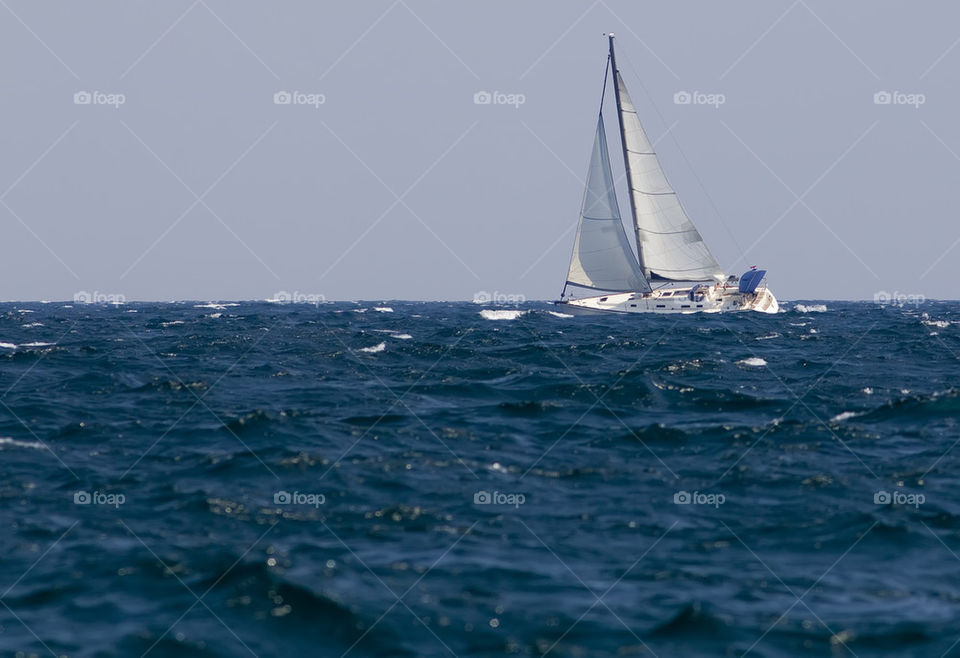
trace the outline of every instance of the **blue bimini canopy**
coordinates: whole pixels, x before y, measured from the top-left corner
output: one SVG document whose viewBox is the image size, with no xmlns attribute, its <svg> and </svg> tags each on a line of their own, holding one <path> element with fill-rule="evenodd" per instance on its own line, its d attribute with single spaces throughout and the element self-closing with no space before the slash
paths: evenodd
<svg viewBox="0 0 960 658">
<path fill-rule="evenodd" d="M 754 292 L 766 274 L 766 270 L 750 270 L 742 275 L 739 282 L 739 292 L 748 294 Z"/>
</svg>

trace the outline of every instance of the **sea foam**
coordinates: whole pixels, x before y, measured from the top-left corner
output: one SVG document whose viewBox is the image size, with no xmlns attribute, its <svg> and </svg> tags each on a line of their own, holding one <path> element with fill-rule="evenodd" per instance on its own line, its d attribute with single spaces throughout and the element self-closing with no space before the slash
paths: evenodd
<svg viewBox="0 0 960 658">
<path fill-rule="evenodd" d="M 480 311 L 480 315 L 485 319 L 490 320 L 514 320 L 529 312 L 525 310 L 497 310 L 485 309 Z"/>
</svg>

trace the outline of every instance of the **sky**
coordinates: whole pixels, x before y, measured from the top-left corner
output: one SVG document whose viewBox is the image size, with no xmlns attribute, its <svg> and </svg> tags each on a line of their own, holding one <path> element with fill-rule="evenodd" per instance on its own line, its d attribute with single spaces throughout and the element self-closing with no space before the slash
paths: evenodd
<svg viewBox="0 0 960 658">
<path fill-rule="evenodd" d="M 618 63 L 669 180 L 725 272 L 740 273 L 753 264 L 768 270 L 768 284 L 780 299 L 866 299 L 895 294 L 954 300 L 960 272 L 960 234 L 956 192 L 960 178 L 960 87 L 960 5 L 948 2 L 778 0 L 653 2 L 590 0 L 369 0 L 354 2 L 207 0 L 1 1 L 0 22 L 0 219 L 6 248 L 0 261 L 0 300 L 67 300 L 81 294 L 137 300 L 266 299 L 282 294 L 325 300 L 463 300 L 484 293 L 536 300 L 557 298 L 566 275 L 599 106 L 607 32 L 616 32 Z"/>
</svg>

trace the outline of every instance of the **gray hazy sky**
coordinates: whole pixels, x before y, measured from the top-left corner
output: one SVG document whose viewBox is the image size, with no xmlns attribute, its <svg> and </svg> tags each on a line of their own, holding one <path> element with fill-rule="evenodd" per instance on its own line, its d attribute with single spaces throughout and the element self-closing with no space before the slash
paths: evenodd
<svg viewBox="0 0 960 658">
<path fill-rule="evenodd" d="M 724 2 L 371 0 L 358 2 L 204 0 L 0 2 L 0 8 L 0 215 L 6 245 L 0 265 L 0 300 L 69 299 L 78 291 L 122 294 L 128 299 L 257 299 L 285 291 L 343 299 L 469 299 L 480 290 L 540 299 L 557 297 L 566 272 L 595 125 L 608 31 L 617 32 L 619 63 L 670 180 L 722 267 L 736 273 L 753 264 L 768 268 L 770 286 L 780 298 L 872 298 L 879 290 L 955 299 L 960 266 L 957 184 L 960 172 L 959 8 L 955 2 L 777 0 Z M 474 104 L 474 94 L 482 90 L 525 95 L 521 106 Z M 673 95 L 682 91 L 723 94 L 723 105 L 676 104 Z M 323 95 L 322 106 L 273 103 L 280 90 Z M 105 95 L 77 105 L 76 92 L 123 94 L 119 109 Z M 875 103 L 875 93 L 901 91 L 890 104 Z"/>
</svg>

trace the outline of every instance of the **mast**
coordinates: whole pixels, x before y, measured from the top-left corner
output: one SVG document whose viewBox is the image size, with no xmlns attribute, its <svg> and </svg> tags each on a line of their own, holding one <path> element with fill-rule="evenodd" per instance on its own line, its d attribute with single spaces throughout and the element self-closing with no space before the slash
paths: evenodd
<svg viewBox="0 0 960 658">
<path fill-rule="evenodd" d="M 637 212 L 633 195 L 634 183 L 628 155 L 619 84 L 619 74 L 616 62 L 614 47 L 614 33 L 608 33 L 609 51 L 617 109 L 618 123 L 625 168 L 627 177 L 629 193 L 629 200 L 632 218 L 636 223 Z M 644 263 L 642 244 L 638 233 L 636 243 L 638 260 L 645 279 L 650 280 L 650 271 Z"/>
</svg>

